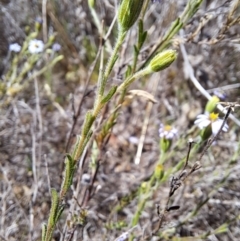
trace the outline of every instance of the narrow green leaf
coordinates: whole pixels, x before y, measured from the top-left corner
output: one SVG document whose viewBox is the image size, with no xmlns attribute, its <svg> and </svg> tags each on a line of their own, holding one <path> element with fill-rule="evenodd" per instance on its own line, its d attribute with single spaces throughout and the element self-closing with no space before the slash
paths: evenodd
<svg viewBox="0 0 240 241">
<path fill-rule="evenodd" d="M 59 200 L 57 191 L 54 189 L 51 190 L 52 199 L 50 214 L 48 222 L 48 226 L 52 227 L 55 226 L 56 222 L 56 217 L 58 210 Z"/>
<path fill-rule="evenodd" d="M 73 153 L 72 151 L 72 156 L 75 157 L 79 146 L 81 141 L 81 136 L 79 135 L 77 135 L 76 140 L 76 144 L 75 142 Z M 74 160 L 75 163 L 77 160 Z"/>
<path fill-rule="evenodd" d="M 91 127 L 93 122 L 94 122 L 95 118 L 96 117 L 92 116 L 92 112 L 90 111 L 88 111 L 86 115 L 86 117 L 85 121 L 83 125 L 83 135 L 86 136 L 89 131 Z"/>
<path fill-rule="evenodd" d="M 170 40 L 181 28 L 183 25 L 181 21 L 180 23 L 180 18 L 177 18 L 171 25 L 170 30 L 164 37 L 164 39 Z"/>
<path fill-rule="evenodd" d="M 113 86 L 109 91 L 107 94 L 107 95 L 104 96 L 101 101 L 101 104 L 104 104 L 108 102 L 112 97 L 115 93 L 117 89 L 117 86 Z"/>
<path fill-rule="evenodd" d="M 71 165 L 72 168 L 74 164 L 74 161 L 71 155 L 69 154 L 66 155 Z"/>
<path fill-rule="evenodd" d="M 64 205 L 61 205 L 58 210 L 56 217 L 56 223 L 58 221 L 61 215 L 64 210 Z"/>
<path fill-rule="evenodd" d="M 219 234 L 224 233 L 228 231 L 228 226 L 230 226 L 226 223 L 223 224 L 214 231 L 214 234 Z"/>
<path fill-rule="evenodd" d="M 138 47 L 140 50 L 145 41 L 147 36 L 147 31 L 144 32 L 143 27 L 143 23 L 142 19 L 139 20 L 138 29 Z"/>
<path fill-rule="evenodd" d="M 134 46 L 134 55 L 137 56 L 138 56 L 139 52 L 139 48 L 135 45 Z"/>
<path fill-rule="evenodd" d="M 46 237 L 47 228 L 46 224 L 43 224 L 42 227 L 42 241 L 45 241 Z"/>
<path fill-rule="evenodd" d="M 129 64 L 127 67 L 126 75 L 125 73 L 125 78 L 127 78 L 131 75 L 132 71 L 132 68 Z"/>
<path fill-rule="evenodd" d="M 141 36 L 143 32 L 143 20 L 141 19 L 139 19 L 138 24 L 138 32 L 139 36 Z"/>
<path fill-rule="evenodd" d="M 84 143 L 80 151 L 80 153 L 82 153 L 84 149 L 87 144 L 93 133 L 93 132 L 94 131 L 90 130 L 85 138 Z"/>
<path fill-rule="evenodd" d="M 142 40 L 141 48 L 144 43 L 147 37 L 148 33 L 146 30 L 142 35 L 142 36 L 141 42 Z"/>
<path fill-rule="evenodd" d="M 118 58 L 118 55 L 115 55 L 115 57 L 114 55 L 110 66 L 109 67 L 109 72 L 110 74 L 112 70 L 114 65 L 115 65 L 116 62 Z M 104 77 L 105 78 L 106 78 L 105 74 Z"/>
<path fill-rule="evenodd" d="M 73 165 L 74 167 L 74 162 L 71 156 L 69 155 L 68 154 L 65 160 L 65 163 L 64 178 L 60 193 L 61 193 L 61 197 L 62 199 L 65 195 L 70 186 L 71 186 L 72 182 L 72 178 L 74 170 Z"/>
<path fill-rule="evenodd" d="M 86 121 L 89 122 L 91 120 L 92 116 L 92 112 L 90 111 L 88 111 L 86 115 Z"/>
</svg>

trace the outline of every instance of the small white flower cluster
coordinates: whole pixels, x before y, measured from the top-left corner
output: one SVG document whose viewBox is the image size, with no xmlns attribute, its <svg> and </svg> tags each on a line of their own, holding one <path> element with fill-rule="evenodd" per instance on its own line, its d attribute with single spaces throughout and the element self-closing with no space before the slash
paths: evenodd
<svg viewBox="0 0 240 241">
<path fill-rule="evenodd" d="M 44 48 L 44 44 L 43 41 L 35 39 L 31 40 L 30 40 L 28 47 L 28 50 L 31 54 L 35 54 L 43 52 Z M 19 52 L 21 51 L 21 47 L 18 43 L 14 43 L 9 45 L 9 51 L 18 53 Z M 57 52 L 61 50 L 61 45 L 58 43 L 54 43 L 52 47 L 52 50 L 55 52 Z"/>
<path fill-rule="evenodd" d="M 31 40 L 30 40 L 29 44 L 28 49 L 31 54 L 41 53 L 44 49 L 44 45 L 43 41 L 35 39 Z"/>
<path fill-rule="evenodd" d="M 207 111 L 205 114 L 202 114 L 198 115 L 194 123 L 196 125 L 202 130 L 203 129 L 210 125 L 211 125 L 212 133 L 214 135 L 216 135 L 221 127 L 223 122 L 224 121 L 217 116 L 219 115 L 213 112 L 209 114 Z M 222 131 L 227 132 L 228 130 L 228 125 L 225 123 L 222 129 Z"/>
<path fill-rule="evenodd" d="M 164 126 L 161 122 L 159 130 L 159 134 L 160 138 L 165 138 L 163 139 L 171 140 L 175 137 L 177 136 L 178 132 L 178 130 L 177 129 L 172 127 L 173 126 L 168 125 Z"/>
<path fill-rule="evenodd" d="M 19 52 L 21 51 L 21 46 L 17 43 L 12 43 L 14 44 L 10 44 L 9 47 L 9 51 L 18 53 Z"/>
</svg>

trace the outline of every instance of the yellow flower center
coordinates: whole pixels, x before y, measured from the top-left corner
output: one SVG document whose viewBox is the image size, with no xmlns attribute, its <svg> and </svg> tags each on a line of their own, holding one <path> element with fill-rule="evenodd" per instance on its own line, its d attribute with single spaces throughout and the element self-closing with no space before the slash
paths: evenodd
<svg viewBox="0 0 240 241">
<path fill-rule="evenodd" d="M 164 131 L 168 131 L 168 132 L 173 128 L 169 125 L 165 125 L 167 126 L 164 126 Z"/>
<path fill-rule="evenodd" d="M 212 112 L 213 113 L 210 113 L 209 117 L 212 122 L 216 121 L 218 119 L 218 115 L 220 114 L 216 113 Z"/>
</svg>

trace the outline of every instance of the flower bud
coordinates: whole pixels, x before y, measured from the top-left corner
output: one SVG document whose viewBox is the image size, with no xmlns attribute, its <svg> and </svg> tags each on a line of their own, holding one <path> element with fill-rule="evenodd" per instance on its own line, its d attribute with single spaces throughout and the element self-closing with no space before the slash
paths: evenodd
<svg viewBox="0 0 240 241">
<path fill-rule="evenodd" d="M 157 72 L 162 70 L 166 68 L 171 65 L 172 62 L 177 58 L 177 54 L 175 50 L 166 50 L 158 54 L 150 61 L 149 66 L 149 67 L 153 72 Z"/>
<path fill-rule="evenodd" d="M 147 187 L 148 186 L 147 182 L 142 182 L 140 188 L 141 193 L 146 193 Z"/>
<path fill-rule="evenodd" d="M 154 177 L 157 178 L 155 179 L 159 181 L 163 178 L 164 174 L 163 166 L 160 164 L 158 164 L 155 168 L 154 173 Z"/>
<path fill-rule="evenodd" d="M 88 4 L 90 8 L 94 8 L 95 4 L 95 0 L 88 0 Z"/>
<path fill-rule="evenodd" d="M 217 96 L 213 96 L 207 103 L 206 108 L 205 106 L 205 111 L 209 113 L 213 112 L 214 111 L 216 106 L 219 101 L 219 98 Z"/>
<path fill-rule="evenodd" d="M 160 148 L 161 152 L 165 153 L 170 149 L 172 142 L 173 141 L 168 139 L 162 138 L 160 140 Z"/>
<path fill-rule="evenodd" d="M 119 8 L 118 15 L 118 22 L 121 30 L 123 31 L 127 31 L 131 28 L 138 18 L 140 14 L 143 4 L 144 0 L 122 0 L 121 4 Z"/>
</svg>

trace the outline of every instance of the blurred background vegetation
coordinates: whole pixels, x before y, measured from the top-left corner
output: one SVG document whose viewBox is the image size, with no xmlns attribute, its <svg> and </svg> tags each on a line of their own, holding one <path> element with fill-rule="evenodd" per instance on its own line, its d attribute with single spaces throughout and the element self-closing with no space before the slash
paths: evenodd
<svg viewBox="0 0 240 241">
<path fill-rule="evenodd" d="M 172 199 L 172 205 L 181 208 L 169 212 L 160 230 L 162 234 L 154 237 L 150 235 L 158 220 L 157 205 L 164 206 L 168 196 L 170 179 L 178 168 L 178 164 L 187 154 L 189 137 L 197 138 L 199 131 L 194 124 L 197 115 L 203 113 L 207 100 L 191 80 L 184 56 L 180 47 L 182 43 L 187 53 L 187 59 L 193 69 L 195 77 L 207 93 L 218 96 L 221 101 L 233 102 L 238 101 L 240 90 L 240 66 L 239 62 L 240 42 L 240 1 L 205 0 L 198 11 L 179 34 L 174 36 L 171 47 L 178 51 L 178 59 L 168 69 L 133 83 L 131 89 L 143 90 L 154 96 L 154 104 L 141 94 L 130 96 L 121 108 L 117 122 L 102 149 L 102 154 L 97 176 L 92 186 L 94 195 L 90 197 L 87 203 L 83 203 L 83 195 L 91 184 L 96 166 L 97 147 L 94 140 L 86 153 L 84 166 L 76 171 L 74 178 L 74 184 L 64 203 L 65 210 L 53 236 L 53 240 L 114 240 L 126 231 L 133 232 L 136 240 L 239 240 L 240 172 L 239 110 L 236 108 L 234 115 L 237 121 L 228 120 L 229 132 L 221 135 L 202 160 L 202 168 L 188 178 Z M 88 5 L 88 1 L 80 0 L 64 0 L 20 1 L 0 0 L 0 7 L 0 186 L 0 240 L 40 240 L 42 223 L 47 221 L 51 204 L 50 186 L 59 190 L 63 174 L 64 158 L 81 129 L 85 113 L 93 107 L 99 70 L 99 62 L 93 67 L 101 41 L 98 25 Z M 144 22 L 144 29 L 149 33 L 140 55 L 140 61 L 146 60 L 155 44 L 162 38 L 173 22 L 183 11 L 188 1 L 161 0 L 154 3 L 150 1 Z M 161 123 L 174 126 L 178 131 L 178 137 L 174 139 L 170 150 L 164 158 L 164 172 L 169 170 L 169 176 L 151 191 L 136 226 L 133 221 L 142 196 L 136 193 L 149 178 L 156 168 L 156 163 L 161 157 L 158 129 Z M 109 85 L 120 85 L 124 77 L 127 64 L 132 61 L 133 47 L 137 38 L 137 26 L 133 26 L 121 51 L 121 59 L 115 66 Z M 116 14 L 118 1 L 110 0 L 96 1 L 95 9 L 99 22 L 107 32 Z M 41 39 L 45 46 L 44 51 L 35 58 L 27 52 L 15 53 L 8 48 L 15 42 L 22 46 L 29 44 L 30 39 Z M 114 107 L 114 100 L 101 112 L 95 131 L 99 134 L 101 121 L 109 116 Z M 115 25 L 106 43 L 107 48 L 105 57 L 106 61 L 117 37 L 117 28 Z M 140 155 L 140 164 L 136 166 L 136 154 L 139 149 L 139 143 L 143 144 Z M 191 156 L 190 163 L 195 163 L 200 151 Z M 76 124 L 69 140 L 69 136 L 74 120 Z M 56 52 L 53 47 L 56 43 L 61 46 Z M 93 68 L 93 74 L 87 80 Z M 79 106 L 79 115 L 75 118 Z M 81 190 L 76 189 L 81 183 Z M 146 132 L 143 136 L 145 126 L 147 126 Z"/>
</svg>

